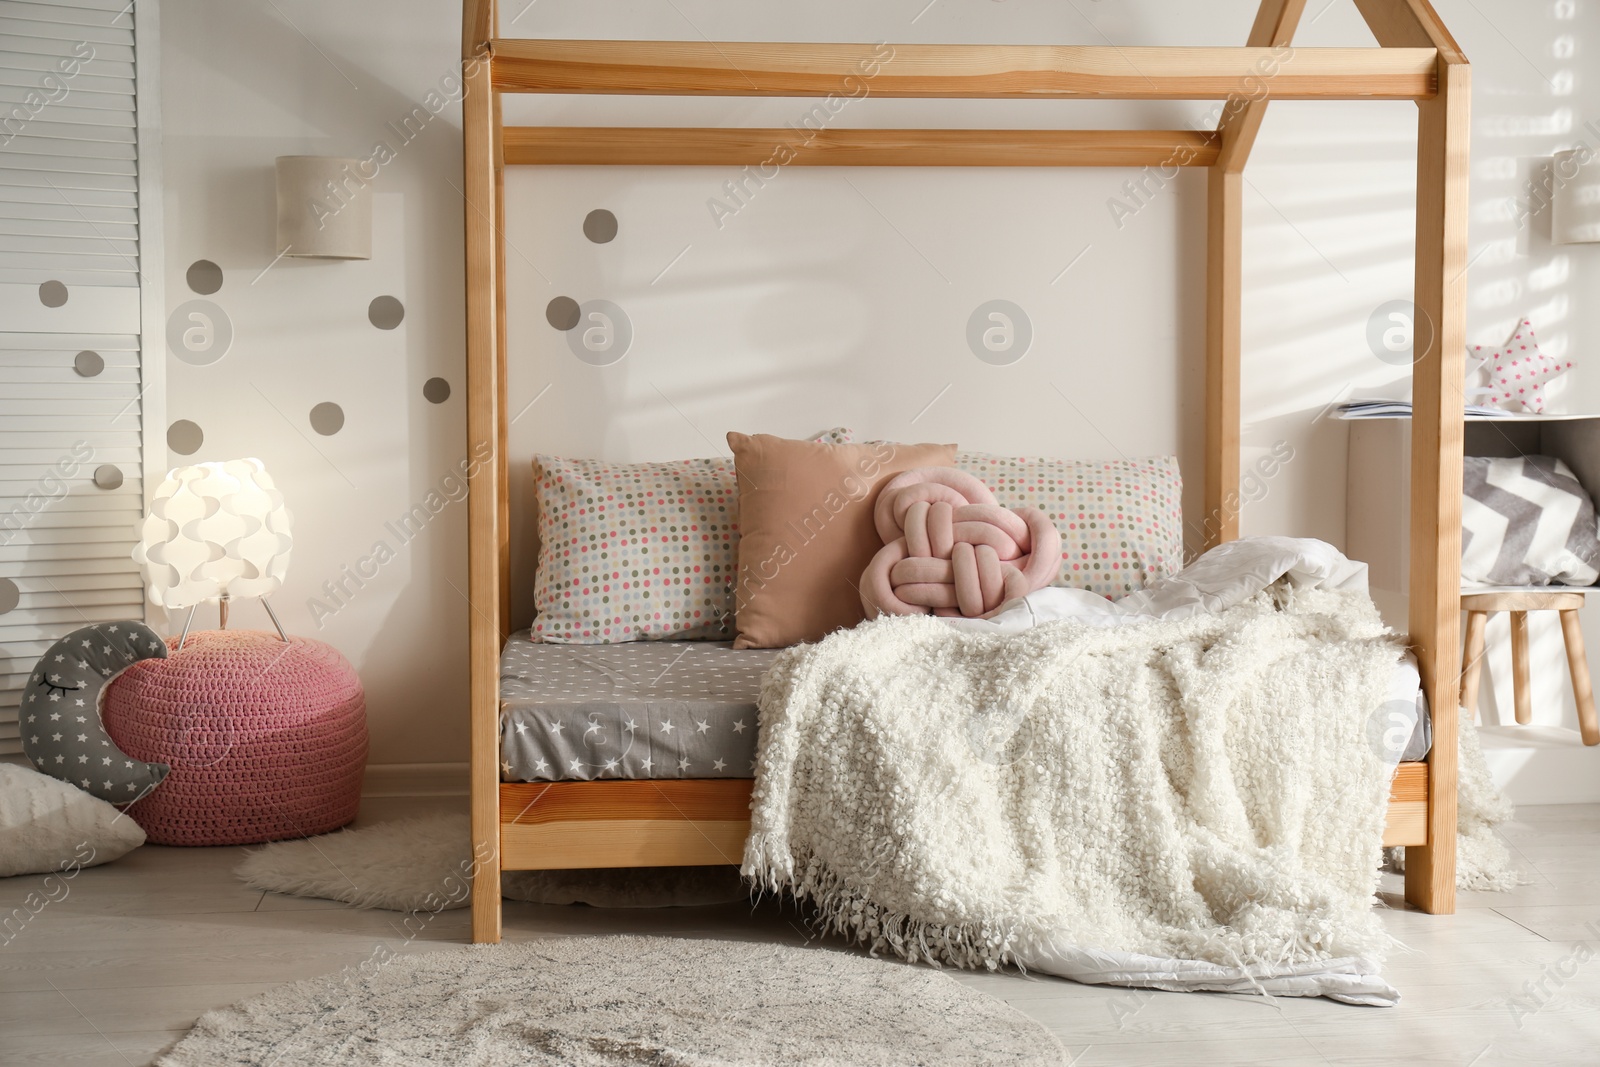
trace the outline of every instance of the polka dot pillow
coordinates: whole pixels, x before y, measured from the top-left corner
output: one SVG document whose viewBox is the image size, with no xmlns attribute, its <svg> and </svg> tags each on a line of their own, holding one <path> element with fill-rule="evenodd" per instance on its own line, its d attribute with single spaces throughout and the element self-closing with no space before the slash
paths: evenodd
<svg viewBox="0 0 1600 1067">
<path fill-rule="evenodd" d="M 598 644 L 657 639 L 732 640 L 738 539 L 738 497 L 734 461 L 720 458 L 637 464 L 538 456 L 534 460 L 540 553 L 536 576 L 534 638 L 551 643 Z M 849 444 L 851 432 L 840 427 L 814 439 Z"/>
<path fill-rule="evenodd" d="M 1051 517 L 1062 534 L 1063 561 L 1054 585 L 1085 589 L 1114 599 L 1136 591 L 1155 578 L 1171 574 L 1182 568 L 1181 474 L 1175 457 L 1094 462 L 1002 457 L 964 451 L 957 454 L 956 467 L 983 480 L 1004 507 L 1037 506 Z"/>
</svg>

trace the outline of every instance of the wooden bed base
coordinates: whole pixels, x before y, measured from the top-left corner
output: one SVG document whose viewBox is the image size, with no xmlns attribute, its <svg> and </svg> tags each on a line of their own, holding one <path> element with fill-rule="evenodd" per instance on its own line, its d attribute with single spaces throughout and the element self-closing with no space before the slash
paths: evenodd
<svg viewBox="0 0 1600 1067">
<path fill-rule="evenodd" d="M 748 828 L 752 779 L 679 779 L 675 780 L 621 780 L 500 784 L 499 826 L 503 869 L 527 870 L 740 864 Z M 1392 783 L 1384 845 L 1424 845 L 1427 831 L 1427 763 L 1401 763 Z"/>
<path fill-rule="evenodd" d="M 899 45 L 870 78 L 872 95 L 906 97 L 1205 99 L 1226 101 L 1215 131 L 1123 131 L 840 130 L 812 140 L 791 162 L 835 166 L 1200 166 L 1207 171 L 1206 424 L 1203 515 L 1187 517 L 1209 546 L 1238 536 L 1240 467 L 1240 331 L 1243 168 L 1270 99 L 1412 99 L 1418 108 L 1414 303 L 1418 325 L 1414 377 L 1409 633 L 1432 714 L 1433 748 L 1427 763 L 1401 765 L 1391 804 L 1387 843 L 1408 845 L 1406 900 L 1429 913 L 1455 909 L 1459 577 L 1470 66 L 1426 0 L 1354 0 L 1380 48 L 1289 48 L 1306 0 L 1263 0 L 1245 48 Z M 706 781 L 501 784 L 499 773 L 499 656 L 509 631 L 509 462 L 506 454 L 504 169 L 505 165 L 720 165 L 764 162 L 784 139 L 783 131 L 504 127 L 500 103 L 502 93 L 793 96 L 851 95 L 874 45 L 841 44 L 511 40 L 498 38 L 495 0 L 464 0 L 463 22 L 468 449 L 483 461 L 471 477 L 469 501 L 472 835 L 482 865 L 473 889 L 473 939 L 485 943 L 500 939 L 500 869 L 737 862 L 746 830 L 747 782 Z"/>
</svg>

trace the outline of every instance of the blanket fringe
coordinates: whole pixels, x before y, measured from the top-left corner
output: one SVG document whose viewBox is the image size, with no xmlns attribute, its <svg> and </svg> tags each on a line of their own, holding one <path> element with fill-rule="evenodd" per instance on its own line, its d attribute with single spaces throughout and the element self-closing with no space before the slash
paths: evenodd
<svg viewBox="0 0 1600 1067">
<path fill-rule="evenodd" d="M 1018 932 L 1014 924 L 994 920 L 957 924 L 942 924 L 913 918 L 875 903 L 867 892 L 846 883 L 814 854 L 790 854 L 765 835 L 752 835 L 747 841 L 742 874 L 760 890 L 775 893 L 788 892 L 798 899 L 810 902 L 817 912 L 813 925 L 822 932 L 838 934 L 851 942 L 866 945 L 870 954 L 888 953 L 912 963 L 994 971 L 1007 965 L 1021 966 L 1016 955 Z"/>
</svg>

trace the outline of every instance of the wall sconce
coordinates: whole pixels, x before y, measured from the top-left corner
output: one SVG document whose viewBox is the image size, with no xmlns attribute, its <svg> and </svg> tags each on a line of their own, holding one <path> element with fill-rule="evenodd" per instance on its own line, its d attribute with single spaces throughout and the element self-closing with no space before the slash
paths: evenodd
<svg viewBox="0 0 1600 1067">
<path fill-rule="evenodd" d="M 362 176 L 362 159 L 308 156 L 280 156 L 275 160 L 277 207 L 277 242 L 282 254 L 293 257 L 344 259 L 371 259 L 371 179 Z"/>
<path fill-rule="evenodd" d="M 1552 242 L 1558 244 L 1600 242 L 1600 161 L 1590 149 L 1576 149 L 1556 153 L 1552 159 Z"/>
</svg>

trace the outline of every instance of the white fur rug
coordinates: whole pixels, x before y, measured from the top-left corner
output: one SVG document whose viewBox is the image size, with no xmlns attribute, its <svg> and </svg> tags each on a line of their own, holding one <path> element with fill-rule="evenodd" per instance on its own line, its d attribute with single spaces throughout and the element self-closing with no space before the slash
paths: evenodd
<svg viewBox="0 0 1600 1067">
<path fill-rule="evenodd" d="M 1456 883 L 1459 890 L 1509 892 L 1525 880 L 1512 863 L 1506 843 L 1495 833 L 1495 827 L 1514 818 L 1514 807 L 1494 783 L 1481 750 L 1478 729 L 1471 714 L 1463 709 L 1458 720 L 1458 833 Z M 1404 873 L 1405 847 L 1397 847 L 1386 851 L 1390 869 Z"/>
<path fill-rule="evenodd" d="M 289 984 L 202 1017 L 189 1035 L 157 1063 L 162 1067 L 301 1067 L 472 1063 L 476 1067 L 601 1067 L 652 1064 L 692 1067 L 739 1065 L 873 1065 L 938 1064 L 944 1067 L 1063 1064 L 1063 1049 L 1049 1031 L 1011 1006 L 929 969 L 870 959 L 855 953 L 754 943 L 621 936 L 558 938 L 534 943 L 431 951 L 397 956 L 384 966 Z"/>
<path fill-rule="evenodd" d="M 271 843 L 249 854 L 235 873 L 253 888 L 299 896 L 338 900 L 358 907 L 408 911 L 440 911 L 468 906 L 472 872 L 469 821 L 466 815 L 439 815 L 402 820 L 300 840 Z M 696 906 L 746 899 L 749 893 L 733 867 L 682 867 L 504 873 L 501 892 L 507 898 L 559 905 L 579 903 L 608 908 Z"/>
</svg>

